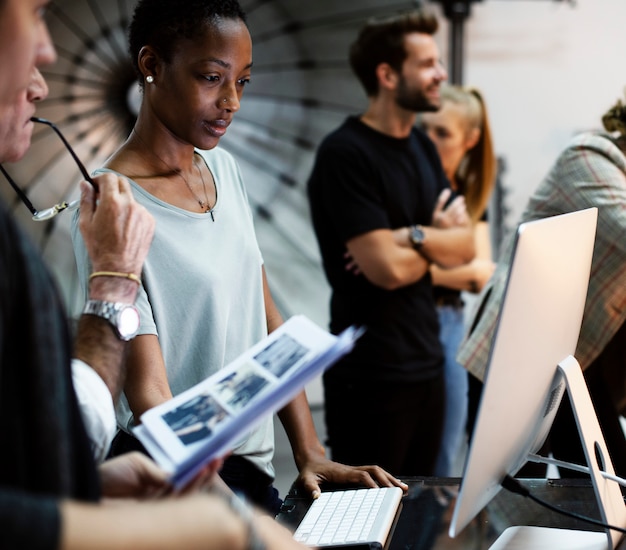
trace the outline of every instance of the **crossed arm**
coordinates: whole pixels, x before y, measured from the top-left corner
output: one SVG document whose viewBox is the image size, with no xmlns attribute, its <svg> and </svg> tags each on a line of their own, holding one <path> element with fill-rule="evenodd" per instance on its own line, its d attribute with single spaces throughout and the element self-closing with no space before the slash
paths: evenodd
<svg viewBox="0 0 626 550">
<path fill-rule="evenodd" d="M 431 265 L 431 273 L 434 284 L 458 290 L 467 291 L 475 293 L 480 292 L 493 274 L 496 265 L 492 258 L 488 224 L 484 221 L 479 221 L 474 228 L 474 238 L 476 254 L 473 260 L 461 266 L 449 269 L 444 269 L 436 265 Z"/>
<path fill-rule="evenodd" d="M 475 249 L 473 233 L 463 198 L 458 196 L 448 207 L 444 206 L 449 197 L 450 191 L 445 189 L 441 194 L 434 209 L 431 226 L 422 226 L 425 237 L 422 247 L 419 252 L 413 248 L 409 237 L 410 227 L 404 227 L 393 230 L 389 229 L 374 230 L 350 239 L 346 244 L 349 257 L 346 268 L 360 272 L 373 284 L 389 290 L 393 290 L 416 282 L 426 274 L 433 264 L 445 269 L 457 267 L 472 260 L 475 254 Z"/>
</svg>

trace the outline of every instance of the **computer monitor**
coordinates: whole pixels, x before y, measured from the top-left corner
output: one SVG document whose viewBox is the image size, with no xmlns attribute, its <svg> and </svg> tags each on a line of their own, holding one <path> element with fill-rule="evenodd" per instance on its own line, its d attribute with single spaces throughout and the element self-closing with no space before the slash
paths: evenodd
<svg viewBox="0 0 626 550">
<path fill-rule="evenodd" d="M 574 355 L 579 335 L 587 292 L 597 221 L 597 208 L 583 210 L 524 223 L 518 226 L 504 295 L 491 347 L 482 395 L 449 532 L 453 538 L 485 507 L 501 488 L 501 483 L 506 475 L 514 476 L 527 461 L 529 454 L 537 452 L 545 440 L 562 397 L 567 387 L 575 409 L 578 400 L 584 409 L 582 424 L 596 423 L 587 433 L 591 433 L 591 452 L 606 454 L 605 468 L 612 468 L 582 374 Z M 619 536 L 611 530 L 608 541 L 602 532 L 596 547 L 591 539 L 588 547 L 607 548 L 614 547 Z M 611 509 L 621 505 L 612 503 L 605 521 L 618 521 L 620 526 L 626 524 L 626 511 Z M 599 500 L 598 490 L 606 492 L 602 476 L 592 476 L 594 483 L 604 485 L 595 491 Z M 607 490 L 615 497 L 622 500 L 618 485 Z M 568 376 L 562 367 L 573 365 L 574 375 Z M 558 530 L 558 540 L 565 540 L 563 530 Z M 581 536 L 598 535 L 598 533 L 576 535 L 578 544 Z M 544 547 L 557 548 L 552 540 Z M 574 397 L 571 392 L 585 395 Z"/>
</svg>

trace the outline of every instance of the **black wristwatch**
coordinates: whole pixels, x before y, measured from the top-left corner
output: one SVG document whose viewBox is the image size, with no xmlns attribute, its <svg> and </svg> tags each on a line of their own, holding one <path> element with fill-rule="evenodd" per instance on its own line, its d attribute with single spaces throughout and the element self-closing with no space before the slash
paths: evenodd
<svg viewBox="0 0 626 550">
<path fill-rule="evenodd" d="M 140 319 L 139 312 L 134 305 L 116 302 L 112 302 L 97 300 L 88 300 L 82 313 L 100 317 L 106 320 L 111 324 L 117 335 L 121 340 L 128 341 L 132 339 L 137 334 L 140 323 Z"/>
<path fill-rule="evenodd" d="M 413 248 L 419 252 L 422 248 L 425 237 L 424 230 L 423 232 L 422 226 L 418 225 L 413 225 L 409 227 L 409 238 Z"/>
</svg>

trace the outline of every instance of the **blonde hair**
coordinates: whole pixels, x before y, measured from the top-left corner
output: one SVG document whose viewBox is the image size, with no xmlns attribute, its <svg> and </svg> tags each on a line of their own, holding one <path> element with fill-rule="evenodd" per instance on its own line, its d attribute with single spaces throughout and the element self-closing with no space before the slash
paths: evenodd
<svg viewBox="0 0 626 550">
<path fill-rule="evenodd" d="M 626 108 L 620 99 L 619 101 L 605 113 L 602 118 L 602 122 L 605 129 L 610 132 L 618 132 L 621 137 L 626 136 Z"/>
<path fill-rule="evenodd" d="M 470 217 L 475 222 L 481 219 L 487 207 L 495 183 L 496 171 L 496 159 L 493 146 L 492 135 L 485 103 L 482 94 L 475 88 L 452 85 L 446 85 L 441 87 L 441 98 L 442 104 L 448 101 L 464 107 L 468 131 L 476 127 L 480 132 L 479 139 L 474 147 L 467 151 L 458 168 L 455 177 L 459 192 L 464 196 Z"/>
</svg>

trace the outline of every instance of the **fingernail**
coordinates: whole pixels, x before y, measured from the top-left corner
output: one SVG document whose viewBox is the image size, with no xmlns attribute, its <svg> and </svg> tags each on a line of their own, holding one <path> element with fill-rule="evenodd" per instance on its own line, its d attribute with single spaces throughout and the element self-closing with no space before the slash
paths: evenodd
<svg viewBox="0 0 626 550">
<path fill-rule="evenodd" d="M 319 498 L 320 494 L 320 491 L 316 490 L 314 490 L 312 494 L 312 498 L 315 499 Z"/>
</svg>

